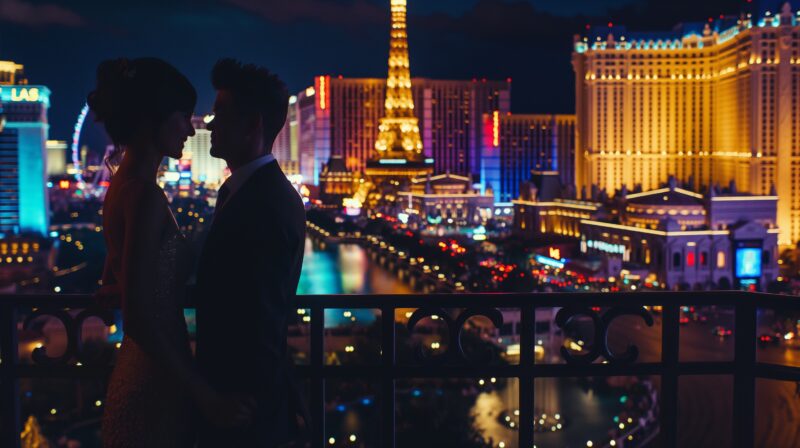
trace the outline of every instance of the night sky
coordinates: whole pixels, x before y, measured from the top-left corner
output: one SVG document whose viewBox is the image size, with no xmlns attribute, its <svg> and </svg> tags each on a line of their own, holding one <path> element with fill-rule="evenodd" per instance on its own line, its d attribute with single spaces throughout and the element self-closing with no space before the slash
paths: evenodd
<svg viewBox="0 0 800 448">
<path fill-rule="evenodd" d="M 228 56 L 264 65 L 281 75 L 293 93 L 311 84 L 313 75 L 328 74 L 349 77 L 385 77 L 388 49 L 389 0 L 74 0 L 68 1 L 0 0 L 0 59 L 23 63 L 30 83 L 47 85 L 52 91 L 51 138 L 68 140 L 76 117 L 94 81 L 94 69 L 101 59 L 117 57 L 157 56 L 172 62 L 194 82 L 200 94 L 198 113 L 209 111 L 213 98 L 208 72 L 218 58 Z M 744 0 L 409 0 L 409 27 L 412 76 L 451 79 L 513 79 L 512 110 L 516 113 L 574 113 L 574 79 L 570 63 L 572 35 L 581 32 L 587 24 L 625 24 L 629 30 L 668 30 L 681 21 L 698 21 L 722 14 L 736 14 L 752 5 Z M 95 129 L 88 130 L 87 142 L 98 143 Z"/>
</svg>

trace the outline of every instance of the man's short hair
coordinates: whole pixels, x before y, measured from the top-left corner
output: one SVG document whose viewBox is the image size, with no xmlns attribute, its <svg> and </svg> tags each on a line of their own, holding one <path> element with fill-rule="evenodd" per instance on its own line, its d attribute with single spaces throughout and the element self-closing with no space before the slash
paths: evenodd
<svg viewBox="0 0 800 448">
<path fill-rule="evenodd" d="M 217 90 L 225 90 L 231 93 L 236 108 L 241 112 L 247 114 L 261 114 L 265 140 L 269 142 L 275 139 L 284 126 L 287 117 L 289 96 L 286 86 L 278 76 L 272 73 L 268 69 L 251 64 L 243 64 L 235 59 L 226 58 L 218 61 L 212 71 L 212 85 Z"/>
</svg>

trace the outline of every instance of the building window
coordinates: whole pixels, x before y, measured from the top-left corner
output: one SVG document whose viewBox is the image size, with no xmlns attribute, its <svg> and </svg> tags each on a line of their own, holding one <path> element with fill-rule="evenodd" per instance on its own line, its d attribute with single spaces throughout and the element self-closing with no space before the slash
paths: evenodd
<svg viewBox="0 0 800 448">
<path fill-rule="evenodd" d="M 681 267 L 681 255 L 679 252 L 675 252 L 673 255 L 673 268 L 677 268 L 676 269 Z"/>
<path fill-rule="evenodd" d="M 695 263 L 695 255 L 694 251 L 688 251 L 686 257 L 686 261 L 687 267 L 694 267 Z"/>
<path fill-rule="evenodd" d="M 700 265 L 704 267 L 707 267 L 708 263 L 708 256 L 707 252 L 704 251 L 700 253 Z"/>
<path fill-rule="evenodd" d="M 771 255 L 769 251 L 764 251 L 762 257 L 763 257 L 762 264 L 766 267 L 768 267 L 770 264 Z"/>
<path fill-rule="evenodd" d="M 717 269 L 721 269 L 725 268 L 726 264 L 726 257 L 724 252 L 720 250 L 717 254 Z"/>
</svg>

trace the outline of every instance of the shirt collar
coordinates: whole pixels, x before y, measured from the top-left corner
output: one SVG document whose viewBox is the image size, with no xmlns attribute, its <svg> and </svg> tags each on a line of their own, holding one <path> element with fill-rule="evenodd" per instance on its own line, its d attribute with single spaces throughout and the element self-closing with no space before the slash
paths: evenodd
<svg viewBox="0 0 800 448">
<path fill-rule="evenodd" d="M 239 190 L 253 173 L 263 166 L 276 160 L 273 154 L 270 153 L 255 159 L 240 167 L 230 175 L 223 185 L 229 189 L 228 201 L 237 190 Z"/>
</svg>

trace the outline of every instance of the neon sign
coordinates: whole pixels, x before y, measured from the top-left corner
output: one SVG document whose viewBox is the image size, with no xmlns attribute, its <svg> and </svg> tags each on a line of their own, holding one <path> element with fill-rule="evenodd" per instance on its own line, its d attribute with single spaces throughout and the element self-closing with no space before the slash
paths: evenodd
<svg viewBox="0 0 800 448">
<path fill-rule="evenodd" d="M 565 265 L 563 261 L 554 259 L 540 255 L 536 255 L 535 258 L 536 262 L 541 264 L 559 269 L 563 269 Z"/>
<path fill-rule="evenodd" d="M 0 101 L 5 102 L 16 102 L 43 103 L 49 107 L 49 98 L 50 92 L 48 88 L 44 86 L 27 86 L 6 86 L 0 87 Z"/>
<path fill-rule="evenodd" d="M 499 147 L 499 111 L 493 111 L 493 125 L 492 132 L 493 138 L 492 143 L 494 147 Z"/>
<path fill-rule="evenodd" d="M 326 83 L 326 77 L 322 76 L 319 80 L 319 103 L 320 109 L 325 110 L 327 107 Z"/>
<path fill-rule="evenodd" d="M 30 88 L 11 88 L 11 101 L 16 102 L 38 102 L 40 98 L 39 89 L 34 87 Z"/>
<path fill-rule="evenodd" d="M 613 244 L 602 241 L 587 240 L 587 246 L 594 249 L 598 250 L 602 252 L 613 254 L 625 254 L 626 250 L 625 246 L 621 244 Z"/>
<path fill-rule="evenodd" d="M 557 259 L 561 259 L 561 253 L 559 248 L 549 248 L 549 254 L 550 258 Z"/>
</svg>

